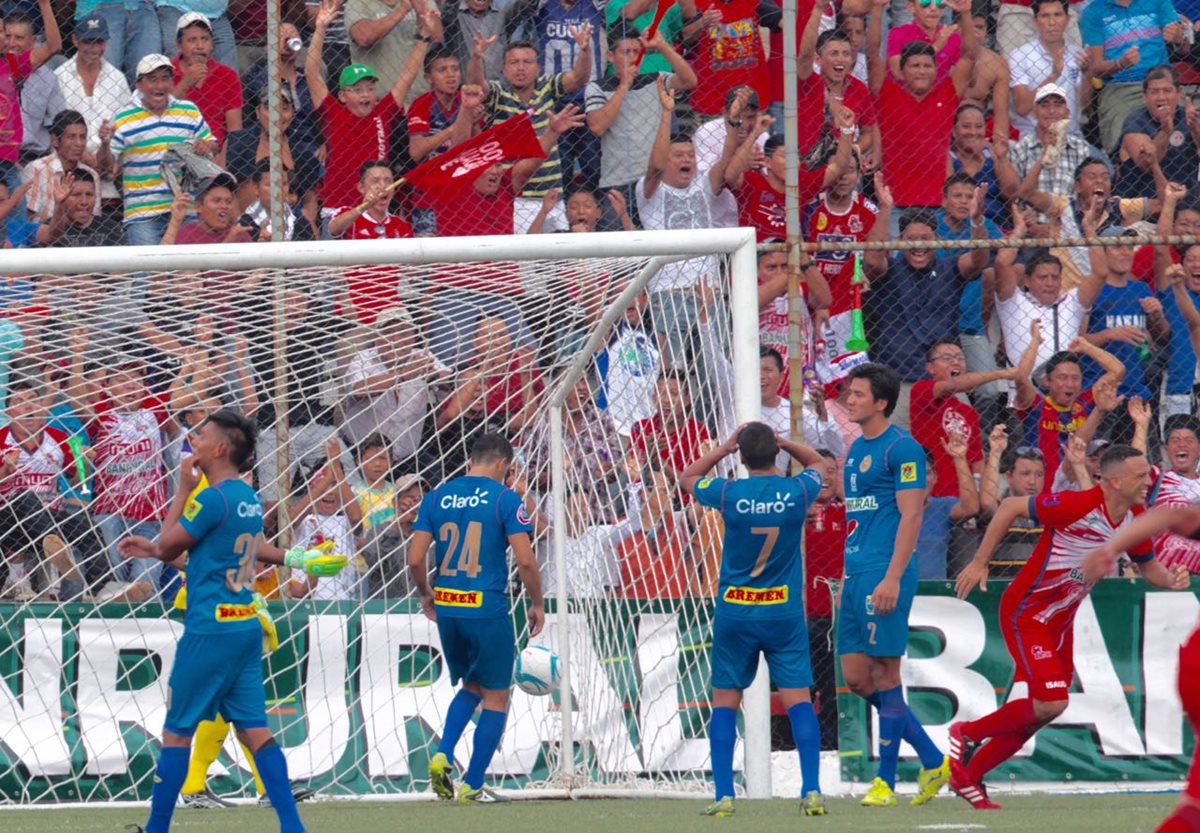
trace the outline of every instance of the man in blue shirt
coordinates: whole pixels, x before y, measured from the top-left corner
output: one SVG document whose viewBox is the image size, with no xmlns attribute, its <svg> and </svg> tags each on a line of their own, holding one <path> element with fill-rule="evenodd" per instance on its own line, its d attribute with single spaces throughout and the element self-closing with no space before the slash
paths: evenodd
<svg viewBox="0 0 1200 833">
<path fill-rule="evenodd" d="M 709 816 L 733 815 L 733 756 L 736 739 L 736 715 L 744 690 L 753 682 L 761 652 L 765 657 L 775 686 L 788 713 L 802 770 L 802 810 L 807 817 L 827 814 L 819 787 L 820 729 L 811 701 L 812 674 L 804 606 L 804 579 L 800 540 L 808 511 L 822 488 L 823 457 L 812 449 L 778 437 L 767 424 L 752 421 L 740 427 L 728 440 L 685 467 L 679 485 L 702 505 L 719 510 L 725 523 L 718 591 L 714 613 L 712 649 L 712 711 L 709 735 L 716 801 L 704 811 Z M 726 457 L 737 452 L 750 477 L 736 480 L 704 476 Z M 780 447 L 807 468 L 794 478 L 779 475 L 774 464 Z"/>
<path fill-rule="evenodd" d="M 1099 116 L 1102 147 L 1107 150 L 1114 148 L 1126 115 L 1141 104 L 1142 82 L 1151 67 L 1170 63 L 1166 42 L 1183 43 L 1182 23 L 1170 0 L 1092 0 L 1080 15 L 1080 30 L 1087 53 L 1089 73 L 1105 82 L 1099 97 Z"/>
<path fill-rule="evenodd" d="M 420 506 L 409 551 L 409 571 L 426 616 L 436 622 L 452 684 L 464 683 L 449 707 L 438 750 L 429 763 L 430 785 L 442 800 L 455 798 L 451 770 L 455 747 L 477 707 L 483 705 L 474 735 L 474 748 L 457 799 L 459 803 L 496 803 L 510 800 L 483 787 L 484 773 L 496 750 L 504 730 L 511 687 L 516 645 L 509 613 L 507 549 L 511 546 L 530 602 L 527 617 L 531 638 L 542 631 L 544 615 L 541 581 L 530 538 L 533 526 L 520 496 L 504 485 L 514 454 L 511 444 L 500 434 L 482 434 L 470 450 L 467 474 L 447 482 L 425 496 Z M 429 584 L 426 556 L 436 540 L 437 574 L 432 591 Z"/>
<path fill-rule="evenodd" d="M 894 788 L 901 739 L 916 748 L 922 764 L 914 805 L 929 802 L 949 780 L 949 762 L 935 746 L 904 701 L 899 664 L 907 646 L 908 618 L 918 582 L 917 561 L 912 558 L 922 520 L 926 491 L 926 459 L 924 449 L 906 432 L 888 421 L 900 396 L 900 379 L 892 369 L 873 363 L 854 368 L 846 379 L 845 404 L 849 418 L 863 430 L 848 452 L 843 476 L 846 511 L 845 575 L 840 599 L 837 644 L 843 675 L 848 687 L 880 711 L 880 761 L 878 773 L 862 803 L 866 806 L 889 807 L 897 804 Z"/>
</svg>

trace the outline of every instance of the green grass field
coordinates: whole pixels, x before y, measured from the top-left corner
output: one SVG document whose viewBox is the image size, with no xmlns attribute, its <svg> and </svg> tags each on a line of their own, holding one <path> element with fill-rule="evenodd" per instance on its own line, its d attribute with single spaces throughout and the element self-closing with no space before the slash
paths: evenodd
<svg viewBox="0 0 1200 833">
<path fill-rule="evenodd" d="M 582 833 L 696 833 L 706 828 L 723 831 L 795 830 L 800 831 L 985 831 L 1023 833 L 1150 833 L 1175 804 L 1176 796 L 1162 793 L 1080 796 L 1037 795 L 997 796 L 1005 808 L 997 812 L 975 812 L 955 797 L 942 797 L 927 807 L 915 808 L 904 804 L 892 809 L 862 809 L 854 799 L 831 799 L 827 818 L 800 817 L 797 801 L 740 801 L 736 816 L 719 820 L 697 816 L 705 801 L 665 800 L 522 801 L 503 806 L 462 807 L 449 804 L 328 802 L 302 805 L 301 812 L 310 833 L 396 833 L 401 830 L 435 833 L 525 833 L 529 831 L 578 831 Z M 122 833 L 125 823 L 145 823 L 145 809 L 97 809 L 0 810 L 0 829 L 8 833 Z M 188 833 L 274 833 L 278 829 L 272 812 L 250 806 L 223 810 L 179 810 L 172 828 Z"/>
</svg>

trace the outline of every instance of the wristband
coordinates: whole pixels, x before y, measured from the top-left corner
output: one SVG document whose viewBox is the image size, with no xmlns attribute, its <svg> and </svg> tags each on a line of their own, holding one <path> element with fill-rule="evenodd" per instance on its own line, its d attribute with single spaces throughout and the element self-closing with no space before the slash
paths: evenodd
<svg viewBox="0 0 1200 833">
<path fill-rule="evenodd" d="M 418 34 L 415 40 L 428 44 L 432 43 L 432 37 L 428 35 L 422 35 Z"/>
<path fill-rule="evenodd" d="M 843 127 L 839 128 L 841 135 L 853 135 L 855 132 L 855 128 L 851 127 Z"/>
<path fill-rule="evenodd" d="M 688 18 L 682 22 L 682 26 L 687 26 L 700 20 L 703 16 L 703 12 L 698 12 L 698 13 Z"/>
</svg>

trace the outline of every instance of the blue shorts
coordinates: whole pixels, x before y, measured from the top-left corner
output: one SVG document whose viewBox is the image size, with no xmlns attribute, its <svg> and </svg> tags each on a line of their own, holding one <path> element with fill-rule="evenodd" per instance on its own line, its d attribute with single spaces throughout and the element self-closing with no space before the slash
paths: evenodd
<svg viewBox="0 0 1200 833">
<path fill-rule="evenodd" d="M 914 569 L 907 570 L 902 578 L 895 611 L 885 616 L 877 615 L 869 597 L 888 572 L 886 567 L 847 576 L 844 580 L 837 620 L 837 654 L 863 653 L 875 657 L 899 657 L 905 654 L 907 647 L 909 617 L 918 582 L 918 572 Z"/>
<path fill-rule="evenodd" d="M 803 615 L 785 619 L 751 620 L 722 616 L 718 612 L 713 625 L 712 668 L 712 686 L 716 689 L 744 690 L 750 686 L 757 672 L 760 652 L 766 657 L 772 683 L 780 688 L 810 688 L 813 683 L 806 621 Z"/>
<path fill-rule="evenodd" d="M 460 681 L 471 682 L 490 690 L 507 690 L 512 686 L 516 649 L 513 627 L 508 615 L 484 618 L 452 617 L 439 611 L 437 623 L 444 659 L 450 672 L 452 685 Z"/>
<path fill-rule="evenodd" d="M 262 668 L 263 636 L 256 619 L 254 628 L 239 629 L 226 634 L 196 634 L 185 631 L 178 644 L 169 682 L 168 709 L 164 729 L 177 735 L 191 737 L 200 722 L 213 719 L 218 713 L 239 729 L 267 726 Z"/>
</svg>

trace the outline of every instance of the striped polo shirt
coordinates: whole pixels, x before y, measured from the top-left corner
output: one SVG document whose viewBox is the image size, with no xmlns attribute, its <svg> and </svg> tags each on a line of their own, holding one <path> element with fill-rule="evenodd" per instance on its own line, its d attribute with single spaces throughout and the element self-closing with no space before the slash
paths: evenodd
<svg viewBox="0 0 1200 833">
<path fill-rule="evenodd" d="M 212 139 L 212 134 L 198 109 L 191 101 L 172 99 L 162 114 L 155 114 L 137 104 L 117 113 L 114 122 L 114 133 L 111 143 L 113 153 L 121 161 L 124 198 L 124 223 L 147 218 L 169 212 L 174 195 L 162 177 L 161 163 L 168 148 L 179 143 Z"/>
<path fill-rule="evenodd" d="M 557 99 L 565 94 L 563 86 L 563 75 L 541 76 L 535 81 L 528 105 L 513 91 L 507 81 L 490 81 L 486 105 L 490 127 L 527 111 L 531 114 L 532 125 L 539 134 L 548 126 L 548 119 Z M 521 194 L 522 197 L 541 198 L 550 190 L 562 187 L 561 160 L 557 145 L 549 153 L 546 159 L 529 180 Z"/>
</svg>

